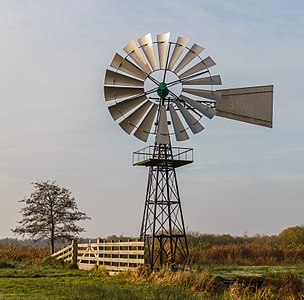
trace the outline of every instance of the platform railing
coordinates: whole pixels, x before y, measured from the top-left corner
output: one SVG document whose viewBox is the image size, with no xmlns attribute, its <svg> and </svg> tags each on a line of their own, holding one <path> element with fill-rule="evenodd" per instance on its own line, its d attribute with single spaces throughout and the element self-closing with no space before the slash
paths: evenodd
<svg viewBox="0 0 304 300">
<path fill-rule="evenodd" d="M 154 156 L 155 146 L 148 146 L 133 153 L 133 165 L 138 165 L 145 161 L 151 160 L 152 159 L 156 159 Z M 172 158 L 170 158 L 174 161 L 182 161 L 193 162 L 193 149 L 191 148 L 177 147 L 171 147 L 172 153 Z"/>
</svg>

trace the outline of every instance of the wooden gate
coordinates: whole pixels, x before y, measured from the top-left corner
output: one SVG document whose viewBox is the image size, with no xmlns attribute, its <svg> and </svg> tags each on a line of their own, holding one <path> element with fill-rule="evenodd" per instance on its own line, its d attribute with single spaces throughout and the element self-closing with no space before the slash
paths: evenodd
<svg viewBox="0 0 304 300">
<path fill-rule="evenodd" d="M 58 259 L 62 259 L 69 262 L 77 263 L 79 269 L 89 270 L 98 268 L 100 265 L 111 273 L 129 270 L 133 270 L 139 266 L 144 264 L 144 242 L 138 241 L 121 241 L 115 242 L 113 241 L 109 242 L 101 241 L 97 239 L 96 243 L 77 243 L 77 241 L 73 241 L 70 245 L 56 252 L 52 256 Z"/>
</svg>

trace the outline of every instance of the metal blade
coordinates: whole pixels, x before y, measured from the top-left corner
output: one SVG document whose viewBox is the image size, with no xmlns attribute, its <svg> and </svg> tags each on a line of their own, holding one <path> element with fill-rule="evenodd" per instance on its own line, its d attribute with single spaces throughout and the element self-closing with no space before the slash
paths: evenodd
<svg viewBox="0 0 304 300">
<path fill-rule="evenodd" d="M 209 56 L 202 61 L 195 65 L 191 68 L 180 75 L 180 78 L 185 78 L 185 77 L 196 73 L 209 68 L 217 64 L 212 60 L 213 59 Z"/>
<path fill-rule="evenodd" d="M 181 55 L 190 39 L 189 38 L 179 37 L 176 43 L 170 60 L 168 68 L 170 70 L 172 70 L 176 62 Z"/>
<path fill-rule="evenodd" d="M 180 98 L 181 99 L 191 106 L 193 107 L 204 115 L 210 119 L 211 119 L 214 117 L 215 113 L 215 109 L 203 103 L 198 102 L 183 95 L 181 95 Z"/>
<path fill-rule="evenodd" d="M 132 40 L 122 49 L 143 69 L 147 74 L 149 74 L 151 73 L 151 69 L 142 55 L 135 41 L 133 40 Z"/>
<path fill-rule="evenodd" d="M 104 84 L 107 85 L 113 85 L 132 86 L 138 86 L 143 87 L 144 83 L 143 81 L 135 79 L 130 77 L 107 69 L 106 71 Z"/>
<path fill-rule="evenodd" d="M 146 100 L 146 96 L 141 96 L 134 98 L 125 100 L 109 107 L 108 108 L 113 119 L 116 120 L 118 119 L 137 106 Z"/>
<path fill-rule="evenodd" d="M 203 130 L 204 128 L 193 116 L 179 101 L 173 101 L 177 106 L 185 119 L 192 132 L 195 134 Z"/>
<path fill-rule="evenodd" d="M 156 143 L 161 144 L 170 144 L 169 132 L 167 118 L 166 109 L 164 105 L 161 105 L 160 108 L 160 114 L 159 116 L 158 125 L 156 137 Z"/>
<path fill-rule="evenodd" d="M 174 72 L 177 73 L 180 71 L 188 64 L 198 55 L 206 48 L 204 48 L 196 44 L 194 44 L 189 50 L 185 56 L 175 69 Z"/>
<path fill-rule="evenodd" d="M 111 66 L 116 69 L 124 72 L 137 78 L 139 78 L 143 80 L 145 80 L 147 76 L 144 72 L 128 60 L 116 53 L 111 63 Z"/>
<path fill-rule="evenodd" d="M 216 115 L 219 116 L 231 119 L 254 124 L 267 127 L 272 127 L 273 103 L 273 85 L 263 86 L 241 88 L 227 89 L 220 90 L 222 96 L 220 100 L 216 102 Z"/>
<path fill-rule="evenodd" d="M 163 33 L 165 34 L 161 34 L 157 35 L 158 48 L 159 60 L 160 69 L 165 69 L 166 65 L 167 58 L 168 52 L 169 43 L 170 33 Z"/>
<path fill-rule="evenodd" d="M 115 100 L 117 99 L 126 97 L 130 96 L 134 96 L 145 93 L 143 88 L 127 87 L 105 86 L 104 89 L 105 101 Z"/>
<path fill-rule="evenodd" d="M 220 99 L 221 95 L 222 94 L 218 91 L 207 90 L 203 89 L 199 89 L 183 88 L 182 90 L 183 92 L 199 96 L 205 98 L 218 101 Z"/>
<path fill-rule="evenodd" d="M 220 75 L 216 75 L 207 77 L 201 78 L 199 78 L 191 80 L 183 80 L 181 81 L 183 85 L 220 85 L 222 84 L 221 80 Z"/>
<path fill-rule="evenodd" d="M 144 115 L 152 104 L 152 102 L 148 101 L 147 101 L 141 106 L 125 119 L 121 122 L 119 124 L 126 133 L 130 134 L 136 126 L 140 120 Z"/>
<path fill-rule="evenodd" d="M 142 122 L 137 129 L 134 134 L 137 138 L 145 142 L 146 142 L 150 133 L 151 127 L 152 129 L 153 122 L 155 119 L 155 114 L 156 116 L 158 106 L 155 104 L 154 103 L 152 107 Z"/>
<path fill-rule="evenodd" d="M 176 141 L 183 141 L 189 139 L 189 137 L 179 117 L 172 104 L 169 105 L 169 109 L 171 116 L 172 122 L 173 124 Z"/>
<path fill-rule="evenodd" d="M 151 35 L 149 32 L 148 34 L 144 36 L 137 40 L 142 48 L 143 52 L 144 52 L 146 57 L 149 62 L 151 67 L 152 67 L 153 71 L 157 70 L 157 64 L 154 52 L 153 44 Z"/>
</svg>

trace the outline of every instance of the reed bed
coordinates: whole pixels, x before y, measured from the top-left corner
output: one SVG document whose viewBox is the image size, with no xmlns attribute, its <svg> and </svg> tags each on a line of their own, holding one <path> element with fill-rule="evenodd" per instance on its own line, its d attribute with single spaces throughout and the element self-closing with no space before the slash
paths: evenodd
<svg viewBox="0 0 304 300">
<path fill-rule="evenodd" d="M 49 249 L 43 248 L 37 248 L 18 246 L 14 246 L 8 245 L 10 246 L 4 246 L 0 247 L 0 262 L 5 263 L 3 262 L 10 263 L 25 263 L 29 264 L 36 263 L 41 263 L 49 254 Z"/>
<path fill-rule="evenodd" d="M 225 264 L 248 265 L 266 265 L 289 264 L 304 263 L 304 247 L 297 247 L 293 248 L 272 246 L 267 245 L 245 244 L 238 245 L 236 244 L 232 244 L 228 245 L 218 245 L 212 246 L 206 249 L 196 248 L 195 247 L 190 249 L 190 260 L 192 264 Z"/>
</svg>

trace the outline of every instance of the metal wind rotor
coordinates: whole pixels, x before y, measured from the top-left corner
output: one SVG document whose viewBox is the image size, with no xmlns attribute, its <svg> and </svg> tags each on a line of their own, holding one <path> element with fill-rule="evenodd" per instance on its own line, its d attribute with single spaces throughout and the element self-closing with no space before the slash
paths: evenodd
<svg viewBox="0 0 304 300">
<path fill-rule="evenodd" d="M 146 142 L 151 134 L 156 136 L 156 143 L 163 144 L 170 144 L 170 134 L 175 136 L 176 141 L 183 141 L 189 139 L 189 131 L 195 134 L 205 129 L 200 121 L 204 116 L 211 120 L 215 115 L 222 117 L 268 127 L 272 127 L 272 102 L 273 86 L 266 86 L 230 89 L 215 89 L 214 87 L 221 84 L 221 75 L 212 75 L 210 69 L 216 64 L 210 56 L 204 57 L 200 56 L 204 48 L 196 44 L 188 47 L 189 38 L 180 37 L 174 42 L 170 41 L 170 33 L 158 34 L 156 40 L 152 40 L 151 34 L 147 34 L 136 41 L 131 40 L 123 49 L 127 56 L 124 57 L 116 53 L 110 65 L 111 69 L 106 70 L 104 85 L 105 101 L 112 103 L 108 108 L 113 119 L 119 120 L 119 124 L 126 133 L 133 134 L 139 139 Z"/>
</svg>

